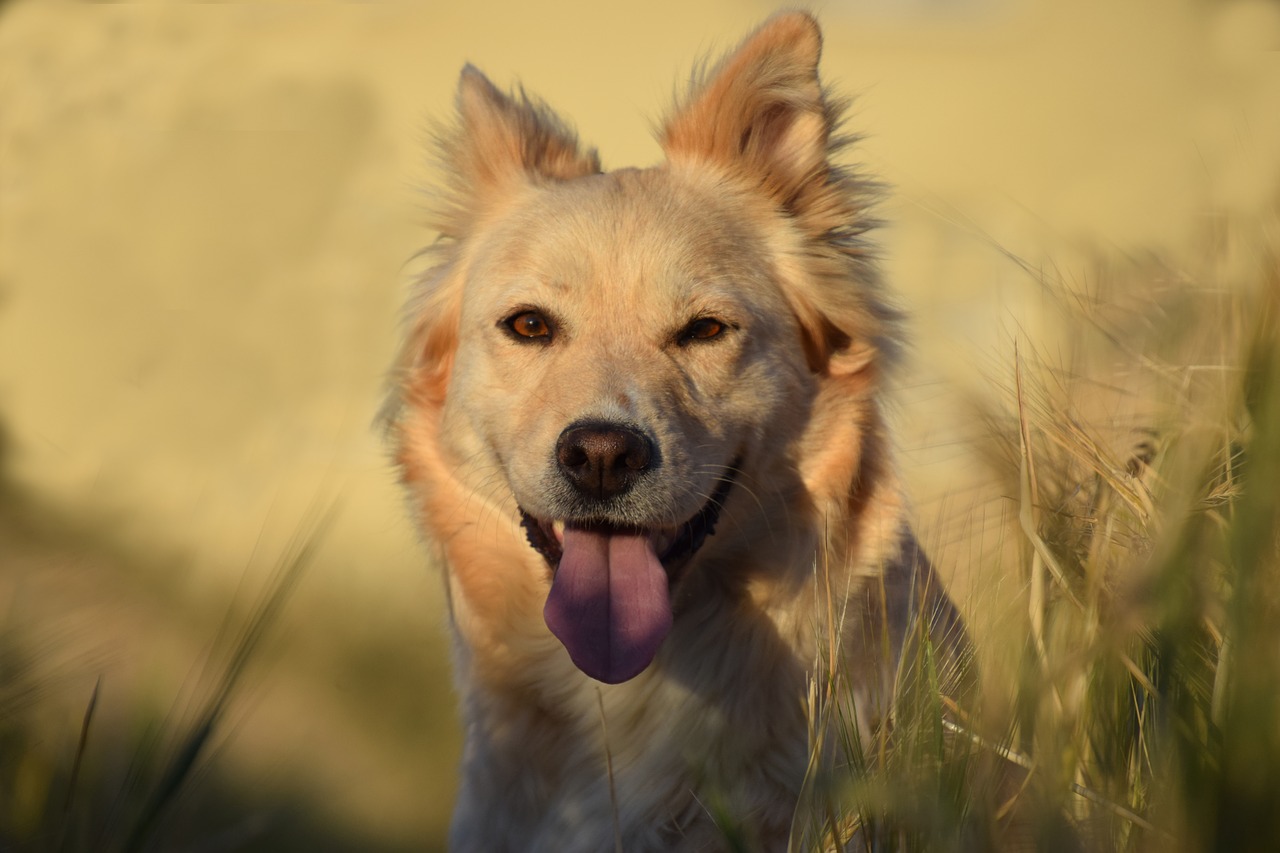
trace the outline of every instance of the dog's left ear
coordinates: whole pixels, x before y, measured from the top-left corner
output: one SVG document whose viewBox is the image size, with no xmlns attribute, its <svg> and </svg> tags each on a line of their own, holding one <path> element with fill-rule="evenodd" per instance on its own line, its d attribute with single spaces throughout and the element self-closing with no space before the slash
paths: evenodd
<svg viewBox="0 0 1280 853">
<path fill-rule="evenodd" d="M 771 18 L 722 61 L 695 88 L 662 130 L 661 141 L 670 162 L 712 163 L 758 182 L 782 207 L 794 211 L 803 201 L 807 186 L 825 181 L 832 118 L 824 101 L 817 71 L 821 50 L 821 33 L 815 20 L 806 13 L 792 11 Z"/>
</svg>

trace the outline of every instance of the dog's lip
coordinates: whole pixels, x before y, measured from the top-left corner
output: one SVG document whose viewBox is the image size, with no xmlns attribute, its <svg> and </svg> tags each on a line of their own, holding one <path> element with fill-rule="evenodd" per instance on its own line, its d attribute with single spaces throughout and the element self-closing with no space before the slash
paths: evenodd
<svg viewBox="0 0 1280 853">
<path fill-rule="evenodd" d="M 589 523 L 568 522 L 563 519 L 555 519 L 549 523 L 545 522 L 539 522 L 562 549 L 566 528 L 593 528 L 605 530 L 627 530 L 631 529 L 603 522 Z M 663 557 L 674 543 L 678 534 L 678 528 L 659 528 L 649 531 L 648 537 L 655 552 Z"/>
<path fill-rule="evenodd" d="M 707 538 L 713 534 L 725 502 L 739 472 L 740 462 L 736 460 L 719 479 L 716 488 L 702 508 L 685 522 L 675 526 L 650 527 L 621 525 L 599 519 L 540 519 L 519 508 L 522 524 L 531 547 L 541 555 L 554 574 L 562 555 L 565 528 L 591 529 L 606 532 L 638 532 L 646 534 L 652 547 L 673 583 L 678 579 L 678 572 L 702 546 Z"/>
<path fill-rule="evenodd" d="M 594 530 L 604 532 L 641 532 L 646 534 L 655 553 L 665 561 L 678 536 L 679 528 L 650 528 L 624 526 L 602 521 L 591 521 L 583 522 L 555 519 L 549 522 L 538 520 L 524 512 L 524 517 L 541 526 L 548 539 L 554 539 L 555 544 L 563 548 L 564 538 L 566 529 Z"/>
</svg>

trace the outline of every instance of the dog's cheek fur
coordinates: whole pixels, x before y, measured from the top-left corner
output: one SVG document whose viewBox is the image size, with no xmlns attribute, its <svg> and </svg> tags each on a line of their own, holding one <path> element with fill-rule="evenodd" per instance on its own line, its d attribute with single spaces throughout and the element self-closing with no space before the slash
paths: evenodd
<svg viewBox="0 0 1280 853">
<path fill-rule="evenodd" d="M 483 659 L 489 659 L 488 650 L 504 644 L 497 639 L 505 634 L 530 638 L 546 634 L 540 621 L 529 618 L 539 610 L 546 588 L 534 556 L 497 506 L 488 505 L 461 476 L 462 471 L 445 448 L 439 409 L 412 406 L 397 425 L 397 459 L 412 502 L 412 516 L 421 519 L 431 538 L 438 545 L 452 570 L 446 575 L 450 585 L 451 608 L 456 626 L 470 644 L 486 649 Z"/>
</svg>

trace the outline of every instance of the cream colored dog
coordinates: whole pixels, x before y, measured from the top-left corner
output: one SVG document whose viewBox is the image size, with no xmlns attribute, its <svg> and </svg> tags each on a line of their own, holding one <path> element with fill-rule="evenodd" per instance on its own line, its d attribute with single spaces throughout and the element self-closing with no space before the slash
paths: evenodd
<svg viewBox="0 0 1280 853">
<path fill-rule="evenodd" d="M 652 168 L 602 172 L 598 161 L 550 111 L 521 94 L 506 96 L 470 66 L 459 80 L 457 125 L 440 143 L 450 182 L 441 206 L 436 263 L 415 300 L 391 417 L 397 455 L 419 522 L 444 554 L 466 735 L 461 791 L 451 833 L 453 849 L 483 851 L 701 850 L 722 847 L 725 820 L 764 849 L 784 849 L 811 758 L 822 751 L 805 709 L 814 674 L 836 672 L 849 686 L 864 731 L 883 715 L 913 613 L 927 612 L 942 645 L 958 648 L 964 634 L 910 534 L 877 399 L 897 331 L 880 294 L 867 237 L 868 188 L 830 160 L 838 111 L 819 84 L 820 30 L 808 15 L 790 12 L 770 20 L 696 84 L 660 133 L 667 162 Z"/>
</svg>

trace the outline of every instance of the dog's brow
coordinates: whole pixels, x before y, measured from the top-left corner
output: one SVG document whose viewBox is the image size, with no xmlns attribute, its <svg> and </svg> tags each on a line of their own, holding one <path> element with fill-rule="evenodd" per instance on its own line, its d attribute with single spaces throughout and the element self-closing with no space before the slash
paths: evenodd
<svg viewBox="0 0 1280 853">
<path fill-rule="evenodd" d="M 495 294 L 493 302 L 506 308 L 534 304 L 549 295 L 564 297 L 570 293 L 571 285 L 567 280 L 560 278 L 546 278 L 527 276 L 502 284 Z"/>
</svg>

